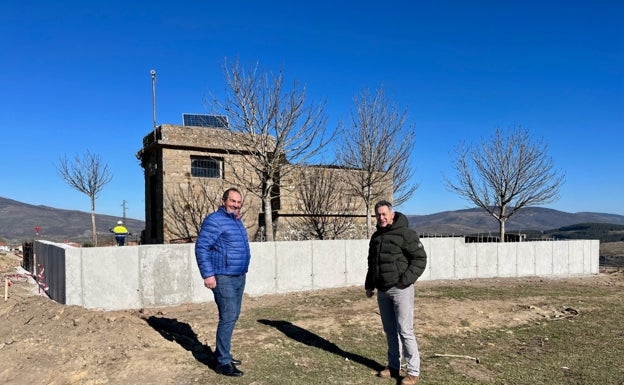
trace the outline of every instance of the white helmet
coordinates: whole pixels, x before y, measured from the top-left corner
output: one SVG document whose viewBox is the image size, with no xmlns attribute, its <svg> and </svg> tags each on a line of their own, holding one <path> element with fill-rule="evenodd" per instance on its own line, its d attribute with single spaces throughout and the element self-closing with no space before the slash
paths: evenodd
<svg viewBox="0 0 624 385">
<path fill-rule="evenodd" d="M 120 220 L 116 223 L 119 225 L 122 225 L 123 223 L 124 222 Z"/>
</svg>

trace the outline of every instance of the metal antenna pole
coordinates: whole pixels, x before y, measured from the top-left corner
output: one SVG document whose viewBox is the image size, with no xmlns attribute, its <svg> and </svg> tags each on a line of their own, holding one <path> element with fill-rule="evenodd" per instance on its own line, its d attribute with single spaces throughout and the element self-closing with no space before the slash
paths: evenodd
<svg viewBox="0 0 624 385">
<path fill-rule="evenodd" d="M 155 143 L 157 139 L 156 134 L 156 87 L 155 89 L 156 83 L 156 71 L 151 69 L 150 74 L 151 72 L 152 86 L 152 96 L 153 118 L 153 129 L 154 141 Z"/>
</svg>

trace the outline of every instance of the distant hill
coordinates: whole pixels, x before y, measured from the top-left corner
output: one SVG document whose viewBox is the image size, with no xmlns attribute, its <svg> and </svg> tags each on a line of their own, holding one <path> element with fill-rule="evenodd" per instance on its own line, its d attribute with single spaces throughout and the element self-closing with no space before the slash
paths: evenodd
<svg viewBox="0 0 624 385">
<path fill-rule="evenodd" d="M 35 227 L 40 226 L 40 238 L 58 242 L 70 241 L 79 243 L 90 242 L 92 237 L 91 214 L 83 211 L 59 209 L 41 205 L 32 205 L 5 198 L 0 197 L 0 239 L 10 244 L 18 244 L 24 241 L 36 238 Z M 114 226 L 120 217 L 96 214 L 96 225 L 99 238 L 112 236 L 108 229 Z M 145 226 L 144 221 L 126 218 L 125 225 L 134 236 L 138 237 Z"/>
<path fill-rule="evenodd" d="M 474 234 L 490 232 L 495 233 L 499 231 L 498 221 L 479 208 L 452 211 L 448 211 L 427 215 L 407 215 L 411 227 L 420 233 L 455 235 Z M 598 223 L 620 225 L 624 225 L 624 215 L 587 212 L 569 213 L 546 208 L 531 207 L 523 210 L 511 217 L 506 224 L 506 232 L 514 232 L 532 230 L 540 232 L 552 232 L 563 227 L 579 224 Z"/>
<path fill-rule="evenodd" d="M 82 243 L 91 241 L 91 216 L 89 212 L 59 209 L 46 206 L 28 204 L 0 197 L 0 241 L 16 244 L 35 238 L 35 226 L 40 226 L 40 238 L 59 242 L 68 241 Z M 615 242 L 623 230 L 618 227 L 598 226 L 594 224 L 607 224 L 624 226 L 624 215 L 586 212 L 570 213 L 544 208 L 528 208 L 511 218 L 505 226 L 508 233 L 521 231 L 526 234 L 532 231 L 560 238 L 572 238 L 601 239 L 608 242 L 606 234 L 611 234 Z M 410 226 L 420 233 L 436 235 L 458 235 L 492 233 L 498 233 L 498 222 L 480 209 L 463 209 L 465 210 L 448 211 L 427 215 L 408 215 Z M 108 230 L 121 218 L 108 215 L 96 215 L 96 224 L 100 238 L 112 236 Z M 145 227 L 145 222 L 137 219 L 126 218 L 126 226 L 137 238 Z"/>
</svg>

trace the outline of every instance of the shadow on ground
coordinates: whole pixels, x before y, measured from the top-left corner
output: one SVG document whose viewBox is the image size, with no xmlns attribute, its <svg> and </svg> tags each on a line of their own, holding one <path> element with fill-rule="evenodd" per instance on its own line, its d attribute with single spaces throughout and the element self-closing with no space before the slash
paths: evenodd
<svg viewBox="0 0 624 385">
<path fill-rule="evenodd" d="M 213 369 L 215 368 L 215 356 L 210 347 L 204 344 L 199 341 L 196 334 L 192 329 L 189 324 L 174 319 L 161 317 L 151 316 L 145 320 L 151 327 L 162 335 L 167 340 L 178 343 L 182 347 L 192 353 L 196 360 Z"/>
<path fill-rule="evenodd" d="M 294 340 L 309 346 L 318 348 L 365 366 L 377 372 L 385 367 L 376 361 L 357 354 L 345 351 L 333 343 L 307 330 L 295 325 L 290 322 L 282 320 L 275 320 L 259 319 L 258 322 L 265 325 L 270 326 L 275 328 L 290 338 Z"/>
</svg>

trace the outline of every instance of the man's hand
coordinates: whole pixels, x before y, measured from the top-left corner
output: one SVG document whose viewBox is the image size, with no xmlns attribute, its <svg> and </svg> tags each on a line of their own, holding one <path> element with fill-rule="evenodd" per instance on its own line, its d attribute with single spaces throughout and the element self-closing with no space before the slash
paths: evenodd
<svg viewBox="0 0 624 385">
<path fill-rule="evenodd" d="M 366 291 L 366 296 L 367 298 L 371 298 L 373 295 L 374 294 L 374 290 L 369 290 L 371 289 L 367 290 Z"/>
<path fill-rule="evenodd" d="M 204 279 L 204 285 L 206 288 L 213 289 L 217 286 L 216 280 L 214 276 L 212 276 Z"/>
</svg>

